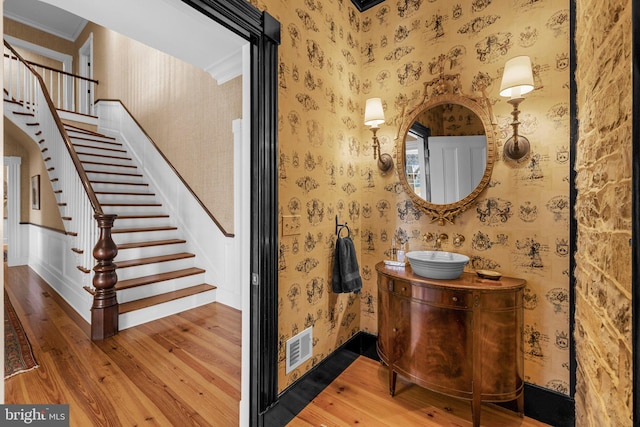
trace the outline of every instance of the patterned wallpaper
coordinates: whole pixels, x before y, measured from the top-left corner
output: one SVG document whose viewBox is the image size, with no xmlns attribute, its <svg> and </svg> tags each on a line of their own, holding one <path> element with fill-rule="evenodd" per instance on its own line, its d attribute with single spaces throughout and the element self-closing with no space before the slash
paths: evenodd
<svg viewBox="0 0 640 427">
<path fill-rule="evenodd" d="M 431 247 L 420 238 L 426 232 L 465 236 L 465 241 L 456 248 L 449 239 L 442 248 L 470 255 L 468 270 L 491 269 L 527 280 L 524 340 L 526 381 L 564 393 L 569 394 L 569 82 L 569 2 L 525 0 L 388 0 L 360 14 L 348 0 L 250 0 L 253 4 L 277 18 L 282 26 L 279 79 L 279 214 L 300 216 L 301 234 L 280 237 L 279 270 L 279 390 L 283 390 L 359 331 L 377 334 L 377 296 L 375 264 L 388 256 L 392 239 L 407 241 L 411 250 Z M 372 157 L 371 132 L 363 126 L 364 101 L 369 97 L 381 97 L 386 109 L 386 121 L 378 133 L 384 151 L 396 156 L 395 138 L 403 105 L 413 107 L 421 98 L 423 83 L 434 78 L 441 53 L 447 56 L 447 72 L 459 73 L 466 94 L 485 84 L 498 124 L 498 159 L 489 186 L 453 225 L 438 226 L 414 208 L 395 172 L 381 176 Z M 520 132 L 531 140 L 533 154 L 521 164 L 501 160 L 501 143 L 510 135 L 511 106 L 497 94 L 503 67 L 507 59 L 522 54 L 531 56 L 536 88 L 520 106 Z M 330 290 L 336 215 L 340 222 L 347 222 L 357 250 L 364 285 L 361 294 L 335 294 Z M 285 340 L 313 324 L 313 358 L 289 374 L 285 373 Z"/>
</svg>

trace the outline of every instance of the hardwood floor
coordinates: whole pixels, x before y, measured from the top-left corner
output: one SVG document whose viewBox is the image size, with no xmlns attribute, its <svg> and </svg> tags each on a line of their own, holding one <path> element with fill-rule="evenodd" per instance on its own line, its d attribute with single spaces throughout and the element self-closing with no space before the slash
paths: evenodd
<svg viewBox="0 0 640 427">
<path fill-rule="evenodd" d="M 5 270 L 5 286 L 32 345 L 39 368 L 5 380 L 5 403 L 70 403 L 70 426 L 128 426 L 141 425 L 164 426 L 237 426 L 239 418 L 241 339 L 241 312 L 215 303 L 126 330 L 98 344 L 92 343 L 85 331 L 86 325 L 80 327 L 65 311 L 39 276 L 27 267 L 13 267 Z"/>
<path fill-rule="evenodd" d="M 390 396 L 388 390 L 388 372 L 385 365 L 361 355 L 336 379 L 308 405 L 289 423 L 287 427 L 296 427 L 321 426 L 325 427 L 352 426 L 383 427 L 395 426 L 404 427 L 419 427 L 442 426 L 459 427 L 472 425 L 471 406 L 469 402 L 435 393 L 413 384 L 398 376 L 395 398 Z M 522 427 L 545 426 L 547 425 L 527 417 L 521 418 L 515 413 L 494 405 L 483 404 L 482 408 L 481 425 L 495 427 Z"/>
<path fill-rule="evenodd" d="M 70 426 L 184 426 L 191 425 L 225 427 L 238 425 L 240 392 L 241 312 L 216 303 L 129 329 L 99 344 L 89 341 L 86 322 L 70 317 L 51 289 L 29 267 L 12 267 L 5 271 L 5 287 L 31 342 L 39 368 L 5 380 L 5 403 L 70 403 Z M 386 367 L 361 355 L 287 425 L 294 427 L 336 427 L 360 425 L 369 427 L 456 426 L 471 426 L 471 408 L 468 402 L 443 396 L 411 384 L 399 377 L 395 398 L 388 395 Z M 482 405 L 482 426 L 525 427 L 546 425 L 492 405 Z"/>
</svg>

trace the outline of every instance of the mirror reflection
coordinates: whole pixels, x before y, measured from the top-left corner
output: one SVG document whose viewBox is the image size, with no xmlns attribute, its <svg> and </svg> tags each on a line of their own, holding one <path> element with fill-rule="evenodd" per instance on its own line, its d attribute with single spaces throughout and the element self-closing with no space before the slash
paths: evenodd
<svg viewBox="0 0 640 427">
<path fill-rule="evenodd" d="M 449 204 L 458 202 L 468 196 L 480 183 L 485 173 L 487 162 L 487 140 L 483 121 L 474 111 L 462 105 L 454 103 L 443 103 L 429 108 L 418 114 L 408 130 L 405 139 L 405 155 L 404 159 L 406 182 L 416 195 L 427 202 L 435 204 Z"/>
</svg>

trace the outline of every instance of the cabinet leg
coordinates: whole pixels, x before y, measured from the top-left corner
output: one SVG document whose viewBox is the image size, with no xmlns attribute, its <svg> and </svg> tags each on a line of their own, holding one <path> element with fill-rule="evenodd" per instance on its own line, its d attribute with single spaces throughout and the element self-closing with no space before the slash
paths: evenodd
<svg viewBox="0 0 640 427">
<path fill-rule="evenodd" d="M 395 396 L 395 390 L 397 377 L 397 373 L 389 366 L 389 391 L 391 396 Z"/>
<path fill-rule="evenodd" d="M 517 398 L 516 402 L 517 406 L 517 410 L 520 416 L 520 417 L 524 417 L 524 393 L 522 392 Z"/>
<path fill-rule="evenodd" d="M 472 417 L 473 427 L 479 427 L 480 425 L 481 405 L 481 401 L 479 393 L 476 397 L 475 393 L 472 400 Z"/>
</svg>

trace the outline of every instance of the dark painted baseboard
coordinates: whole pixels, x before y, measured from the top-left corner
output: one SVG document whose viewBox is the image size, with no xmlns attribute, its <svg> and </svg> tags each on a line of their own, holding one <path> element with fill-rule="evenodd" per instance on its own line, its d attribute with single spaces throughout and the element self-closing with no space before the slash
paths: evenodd
<svg viewBox="0 0 640 427">
<path fill-rule="evenodd" d="M 575 403 L 574 399 L 568 396 L 533 384 L 525 383 L 524 393 L 525 397 L 525 415 L 529 417 L 556 427 L 571 427 L 575 426 Z"/>
<path fill-rule="evenodd" d="M 353 343 L 360 340 L 357 333 L 354 337 L 309 371 L 300 379 L 281 393 L 276 403 L 267 410 L 263 416 L 263 425 L 271 427 L 285 426 L 310 402 L 336 378 L 354 361 L 362 354 L 355 350 L 361 348 L 360 343 Z"/>
<path fill-rule="evenodd" d="M 360 356 L 364 356 L 379 361 L 376 349 L 376 335 L 360 332 L 335 351 L 319 364 L 313 368 L 294 384 L 281 393 L 277 403 L 264 413 L 264 426 L 285 426 L 316 396 L 336 378 L 354 361 Z M 575 426 L 574 400 L 568 396 L 529 383 L 525 383 L 524 393 L 525 397 L 525 415 L 529 417 L 556 427 L 571 427 Z M 510 409 L 508 404 L 501 405 Z"/>
</svg>

